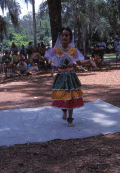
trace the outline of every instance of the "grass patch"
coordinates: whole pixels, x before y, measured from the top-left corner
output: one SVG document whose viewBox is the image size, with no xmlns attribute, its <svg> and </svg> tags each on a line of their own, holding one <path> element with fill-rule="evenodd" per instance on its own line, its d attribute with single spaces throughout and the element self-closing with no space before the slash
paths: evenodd
<svg viewBox="0 0 120 173">
<path fill-rule="evenodd" d="M 116 54 L 105 54 L 104 57 L 104 59 L 116 59 Z"/>
<path fill-rule="evenodd" d="M 104 54 L 104 59 L 116 59 L 116 54 L 114 53 L 112 54 Z M 89 57 L 91 57 L 91 54 L 86 55 Z"/>
</svg>

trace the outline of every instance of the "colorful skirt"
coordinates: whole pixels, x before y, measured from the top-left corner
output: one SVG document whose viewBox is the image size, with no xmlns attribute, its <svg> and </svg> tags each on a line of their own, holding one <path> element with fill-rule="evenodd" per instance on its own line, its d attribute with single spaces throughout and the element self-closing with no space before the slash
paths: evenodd
<svg viewBox="0 0 120 173">
<path fill-rule="evenodd" d="M 72 72 L 58 72 L 55 78 L 52 89 L 52 93 L 51 97 L 53 100 L 52 106 L 64 109 L 69 109 L 67 110 L 73 109 L 77 107 L 80 107 L 84 105 L 83 98 L 82 100 L 83 93 L 81 89 L 81 84 L 75 72 L 74 71 Z"/>
</svg>

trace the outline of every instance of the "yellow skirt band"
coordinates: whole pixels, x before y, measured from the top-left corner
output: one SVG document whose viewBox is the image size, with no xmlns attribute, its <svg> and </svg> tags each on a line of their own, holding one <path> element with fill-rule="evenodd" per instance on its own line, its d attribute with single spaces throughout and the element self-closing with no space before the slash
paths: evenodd
<svg viewBox="0 0 120 173">
<path fill-rule="evenodd" d="M 53 99 L 55 99 L 60 100 L 58 99 L 62 100 L 60 99 L 66 99 L 67 100 L 73 98 L 78 98 L 82 96 L 83 94 L 82 90 L 80 89 L 76 90 L 67 91 L 61 90 L 53 90 L 52 93 L 51 98 Z"/>
</svg>

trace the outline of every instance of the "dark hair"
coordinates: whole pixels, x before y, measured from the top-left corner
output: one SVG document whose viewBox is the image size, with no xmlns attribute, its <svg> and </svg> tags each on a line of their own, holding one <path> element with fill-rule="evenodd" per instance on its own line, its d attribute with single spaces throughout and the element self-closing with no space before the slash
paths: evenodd
<svg viewBox="0 0 120 173">
<path fill-rule="evenodd" d="M 24 50 L 22 50 L 21 49 L 20 54 L 24 54 Z M 17 50 L 17 52 L 18 52 L 18 51 Z"/>
<path fill-rule="evenodd" d="M 45 48 L 45 46 L 43 42 L 41 42 L 41 47 L 44 48 Z"/>
<path fill-rule="evenodd" d="M 9 54 L 9 51 L 7 50 L 5 50 L 5 54 Z"/>
<path fill-rule="evenodd" d="M 63 27 L 59 30 L 60 36 L 65 29 L 66 31 L 70 32 L 70 43 L 72 40 L 72 31 L 68 26 L 67 28 Z"/>
</svg>

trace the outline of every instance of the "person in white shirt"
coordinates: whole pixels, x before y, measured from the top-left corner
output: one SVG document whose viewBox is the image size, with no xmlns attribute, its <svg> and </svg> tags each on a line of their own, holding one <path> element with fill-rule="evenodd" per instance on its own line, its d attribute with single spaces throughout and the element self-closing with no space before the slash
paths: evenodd
<svg viewBox="0 0 120 173">
<path fill-rule="evenodd" d="M 32 64 L 30 68 L 29 67 L 29 71 L 39 71 L 38 66 L 34 63 L 36 62 L 32 62 Z"/>
<path fill-rule="evenodd" d="M 116 60 L 119 59 L 120 59 L 120 55 L 119 57 L 120 53 L 120 38 L 118 37 L 114 44 L 114 46 L 116 54 Z"/>
<path fill-rule="evenodd" d="M 101 57 L 102 62 L 103 62 L 103 58 L 106 47 L 106 45 L 103 41 L 102 38 L 101 38 L 99 43 L 97 44 L 99 48 L 99 54 Z"/>
</svg>

